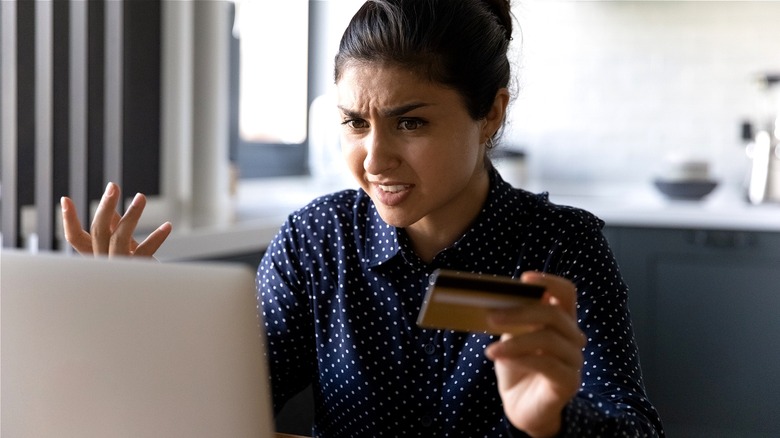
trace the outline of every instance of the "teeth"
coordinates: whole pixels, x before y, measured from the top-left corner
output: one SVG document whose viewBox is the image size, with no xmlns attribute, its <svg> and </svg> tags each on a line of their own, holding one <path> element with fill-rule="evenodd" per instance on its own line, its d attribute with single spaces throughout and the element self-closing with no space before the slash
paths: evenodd
<svg viewBox="0 0 780 438">
<path fill-rule="evenodd" d="M 379 185 L 380 189 L 386 192 L 395 193 L 405 190 L 408 186 L 406 185 Z"/>
</svg>

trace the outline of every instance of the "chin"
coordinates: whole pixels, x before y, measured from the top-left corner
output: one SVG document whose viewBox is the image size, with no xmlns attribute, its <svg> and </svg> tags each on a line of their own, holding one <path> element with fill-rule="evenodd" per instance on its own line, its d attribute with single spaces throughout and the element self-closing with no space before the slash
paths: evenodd
<svg viewBox="0 0 780 438">
<path fill-rule="evenodd" d="M 378 203 L 374 202 L 378 212 L 383 221 L 389 225 L 399 228 L 405 228 L 413 224 L 419 220 L 419 218 L 410 218 L 402 209 L 397 207 L 393 208 L 389 208 Z"/>
</svg>

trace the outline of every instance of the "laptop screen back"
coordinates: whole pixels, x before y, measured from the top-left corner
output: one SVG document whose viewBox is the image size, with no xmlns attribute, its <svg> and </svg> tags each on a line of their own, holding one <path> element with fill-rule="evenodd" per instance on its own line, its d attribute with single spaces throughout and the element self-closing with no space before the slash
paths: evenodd
<svg viewBox="0 0 780 438">
<path fill-rule="evenodd" d="M 263 353 L 263 336 L 256 309 L 254 275 L 248 268 L 235 265 L 159 263 L 126 259 L 98 259 L 49 254 L 32 255 L 6 251 L 0 252 L 0 435 L 11 437 L 273 437 L 273 425 L 267 367 Z"/>
</svg>

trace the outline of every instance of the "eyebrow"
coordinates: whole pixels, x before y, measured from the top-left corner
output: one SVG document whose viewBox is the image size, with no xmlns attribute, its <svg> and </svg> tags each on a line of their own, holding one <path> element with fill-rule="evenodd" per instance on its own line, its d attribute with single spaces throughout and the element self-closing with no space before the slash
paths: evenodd
<svg viewBox="0 0 780 438">
<path fill-rule="evenodd" d="M 418 108 L 429 106 L 430 104 L 422 102 L 415 102 L 392 108 L 385 109 L 380 111 L 380 115 L 383 117 L 395 117 L 403 115 Z M 340 105 L 338 105 L 339 110 L 345 115 L 351 118 L 361 118 L 364 116 L 360 113 L 349 109 Z"/>
</svg>

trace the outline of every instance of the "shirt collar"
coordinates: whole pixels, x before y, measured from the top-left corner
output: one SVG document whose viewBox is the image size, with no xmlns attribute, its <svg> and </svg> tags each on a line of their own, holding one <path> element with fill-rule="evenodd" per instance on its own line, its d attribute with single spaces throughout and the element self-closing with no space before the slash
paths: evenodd
<svg viewBox="0 0 780 438">
<path fill-rule="evenodd" d="M 490 181 L 488 195 L 480 212 L 467 230 L 454 244 L 440 252 L 434 260 L 435 267 L 447 267 L 451 269 L 464 269 L 474 263 L 472 255 L 474 248 L 484 247 L 484 242 L 479 241 L 488 236 L 495 236 L 499 230 L 506 235 L 515 235 L 518 226 L 522 226 L 522 216 L 524 216 L 525 206 L 520 194 L 525 192 L 513 188 L 509 183 L 505 182 L 494 167 L 489 171 Z"/>
<path fill-rule="evenodd" d="M 381 218 L 373 201 L 369 201 L 366 221 L 367 225 L 365 245 L 366 263 L 368 267 L 375 267 L 381 265 L 395 257 L 400 251 L 400 247 L 398 239 L 398 229 L 388 224 Z M 367 194 L 363 193 L 361 194 L 368 198 Z"/>
</svg>

